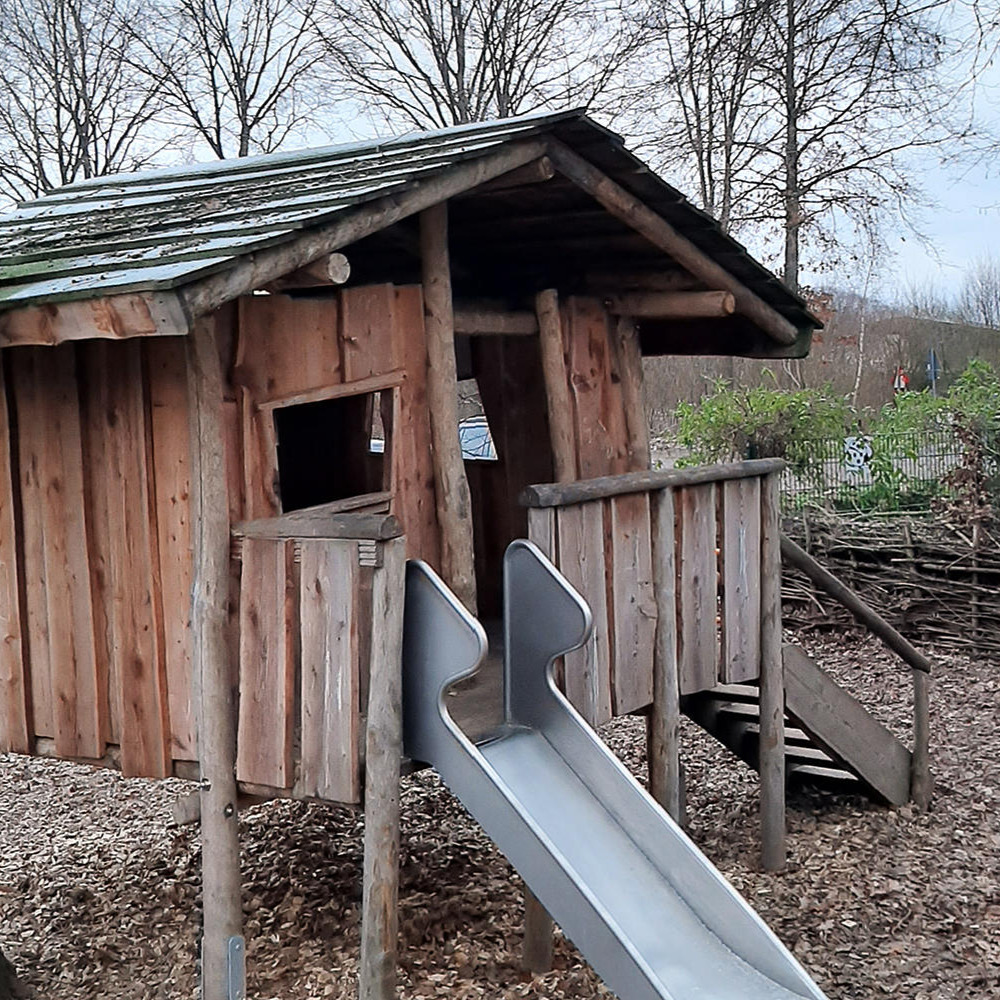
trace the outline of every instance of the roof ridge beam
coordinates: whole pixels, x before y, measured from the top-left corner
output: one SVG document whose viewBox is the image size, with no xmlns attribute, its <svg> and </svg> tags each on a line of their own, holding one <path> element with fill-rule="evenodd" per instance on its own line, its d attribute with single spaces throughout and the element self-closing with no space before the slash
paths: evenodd
<svg viewBox="0 0 1000 1000">
<path fill-rule="evenodd" d="M 737 312 L 752 321 L 777 342 L 789 346 L 798 339 L 799 331 L 794 325 L 655 212 L 592 164 L 555 138 L 549 138 L 546 152 L 557 170 L 592 196 L 610 212 L 667 254 L 711 288 L 732 293 L 735 299 Z"/>
</svg>

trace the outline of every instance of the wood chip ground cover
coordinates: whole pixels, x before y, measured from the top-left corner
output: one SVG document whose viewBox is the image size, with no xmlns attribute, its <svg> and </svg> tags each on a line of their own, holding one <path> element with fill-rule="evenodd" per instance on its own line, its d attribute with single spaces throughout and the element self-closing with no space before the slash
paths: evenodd
<svg viewBox="0 0 1000 1000">
<path fill-rule="evenodd" d="M 942 656 L 932 695 L 936 797 L 930 813 L 887 809 L 856 796 L 798 792 L 789 800 L 789 870 L 781 875 L 761 874 L 758 863 L 756 776 L 693 725 L 684 729 L 691 835 L 798 956 L 832 998 L 907 997 L 922 1000 L 1000 997 L 1000 741 L 997 730 L 1000 689 L 996 662 Z M 145 782 L 74 765 L 0 756 L 0 947 L 20 973 L 28 996 L 41 1000 L 148 998 L 171 1000 L 196 996 L 199 856 L 197 827 L 170 827 L 173 798 L 191 787 L 181 782 Z M 405 779 L 402 853 L 400 995 L 406 998 L 581 998 L 610 996 L 576 951 L 560 938 L 553 972 L 532 979 L 519 968 L 520 886 L 504 860 L 431 772 Z M 346 809 L 276 801 L 250 809 L 241 817 L 251 997 L 296 1000 L 355 996 L 361 866 L 361 820 Z M 853 635 L 804 643 L 885 722 L 907 735 L 909 678 L 873 640 Z M 644 772 L 644 728 L 640 719 L 612 722 L 604 735 L 638 776 Z"/>
</svg>

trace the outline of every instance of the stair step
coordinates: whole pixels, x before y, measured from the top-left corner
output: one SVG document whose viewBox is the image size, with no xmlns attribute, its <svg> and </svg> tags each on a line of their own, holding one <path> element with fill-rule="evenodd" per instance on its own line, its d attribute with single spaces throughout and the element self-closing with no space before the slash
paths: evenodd
<svg viewBox="0 0 1000 1000">
<path fill-rule="evenodd" d="M 804 764 L 789 768 L 788 776 L 821 784 L 838 784 L 858 786 L 860 782 L 855 774 L 834 766 L 824 766 L 816 764 Z"/>
<path fill-rule="evenodd" d="M 827 753 L 817 747 L 786 745 L 786 758 L 792 766 L 798 766 L 793 762 L 804 761 L 816 763 L 823 765 L 833 765 L 839 767 Z"/>
<path fill-rule="evenodd" d="M 705 693 L 718 700 L 757 703 L 759 699 L 759 687 L 755 685 L 743 684 L 724 684 L 711 689 Z"/>
<path fill-rule="evenodd" d="M 786 745 L 807 746 L 812 746 L 812 740 L 804 731 L 796 727 L 785 724 L 785 737 Z M 760 729 L 759 722 L 751 722 L 746 725 L 746 732 L 754 735 L 758 737 Z"/>
</svg>

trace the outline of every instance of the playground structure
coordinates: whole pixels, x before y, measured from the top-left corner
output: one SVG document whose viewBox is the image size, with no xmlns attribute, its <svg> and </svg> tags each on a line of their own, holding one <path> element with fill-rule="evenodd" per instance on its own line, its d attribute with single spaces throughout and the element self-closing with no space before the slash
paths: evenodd
<svg viewBox="0 0 1000 1000">
<path fill-rule="evenodd" d="M 5 249 L 0 266 L 0 617 L 0 749 L 84 761 L 152 778 L 176 775 L 199 780 L 204 889 L 203 998 L 238 998 L 244 981 L 236 810 L 240 796 L 317 798 L 366 810 L 360 992 L 366 1000 L 387 1000 L 394 992 L 403 625 L 405 559 L 423 559 L 480 620 L 500 620 L 503 551 L 527 534 L 580 592 L 595 614 L 591 639 L 556 665 L 566 696 L 589 724 L 640 711 L 649 719 L 651 792 L 672 816 L 679 813 L 678 717 L 683 708 L 760 767 L 764 866 L 783 865 L 785 765 L 858 775 L 890 802 L 909 793 L 908 772 L 926 757 L 890 743 L 891 795 L 880 790 L 865 745 L 844 744 L 829 725 L 855 707 L 842 699 L 799 697 L 794 733 L 780 642 L 780 546 L 776 500 L 778 462 L 651 473 L 642 392 L 641 354 L 712 353 L 784 358 L 804 354 L 817 321 L 767 272 L 585 115 L 570 113 L 452 129 L 391 141 L 81 182 L 31 203 L 1 222 Z M 463 462 L 456 401 L 459 379 L 476 378 L 498 460 Z M 785 733 L 814 740 L 809 754 L 786 753 Z M 548 933 L 543 910 L 529 902 L 533 939 Z"/>
</svg>

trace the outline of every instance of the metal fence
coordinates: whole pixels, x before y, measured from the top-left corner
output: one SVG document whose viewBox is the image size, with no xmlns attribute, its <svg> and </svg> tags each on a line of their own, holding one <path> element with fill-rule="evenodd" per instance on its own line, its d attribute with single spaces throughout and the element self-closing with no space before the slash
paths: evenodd
<svg viewBox="0 0 1000 1000">
<path fill-rule="evenodd" d="M 825 507 L 907 509 L 926 507 L 934 497 L 947 492 L 949 476 L 964 463 L 965 446 L 951 428 L 944 428 L 930 432 L 873 436 L 861 434 L 840 438 L 797 441 L 782 481 L 782 494 L 786 506 L 798 507 L 821 505 Z M 997 455 L 986 458 L 995 473 Z"/>
</svg>

